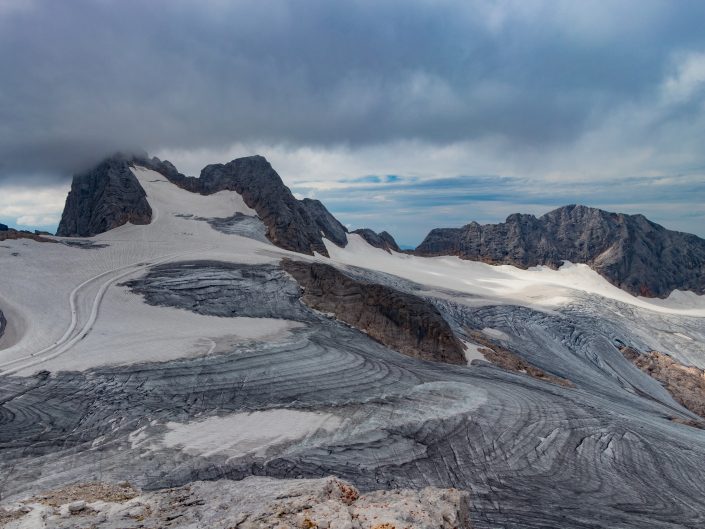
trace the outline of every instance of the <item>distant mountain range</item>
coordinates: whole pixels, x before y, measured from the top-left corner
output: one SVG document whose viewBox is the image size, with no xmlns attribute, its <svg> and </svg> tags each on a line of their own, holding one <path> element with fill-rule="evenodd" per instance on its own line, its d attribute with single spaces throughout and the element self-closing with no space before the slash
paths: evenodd
<svg viewBox="0 0 705 529">
<path fill-rule="evenodd" d="M 675 290 L 685 290 L 705 295 L 705 240 L 694 235 L 668 230 L 640 215 L 626 215 L 578 205 L 560 207 L 540 217 L 523 214 L 511 214 L 504 223 L 483 225 L 473 222 L 461 228 L 440 228 L 432 230 L 418 247 L 410 252 L 420 256 L 451 256 L 493 264 L 507 264 L 522 268 L 542 265 L 557 269 L 565 261 L 587 264 L 613 284 L 634 295 L 649 297 L 666 297 Z M 318 200 L 296 199 L 267 160 L 261 156 L 238 158 L 226 164 L 213 164 L 205 167 L 198 178 L 182 175 L 171 163 L 144 155 L 116 154 L 86 172 L 75 175 L 58 230 L 57 235 L 67 237 L 83 237 L 99 234 L 126 223 L 149 224 L 152 213 L 144 191 L 129 168 L 134 165 L 140 165 L 158 172 L 183 189 L 204 195 L 226 190 L 237 191 L 267 226 L 267 238 L 279 247 L 301 253 L 328 255 L 323 238 L 341 247 L 347 246 L 349 231 Z M 373 246 L 389 251 L 401 251 L 390 233 L 362 229 L 353 231 Z"/>
</svg>

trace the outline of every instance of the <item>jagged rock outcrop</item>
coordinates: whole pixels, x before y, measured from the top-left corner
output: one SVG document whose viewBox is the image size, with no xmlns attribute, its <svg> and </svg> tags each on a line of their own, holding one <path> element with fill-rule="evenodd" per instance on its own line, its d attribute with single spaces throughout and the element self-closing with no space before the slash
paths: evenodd
<svg viewBox="0 0 705 529">
<path fill-rule="evenodd" d="M 620 350 L 625 357 L 641 370 L 663 384 L 676 401 L 687 409 L 705 419 L 705 371 L 696 367 L 682 364 L 669 355 L 656 351 L 652 351 L 643 354 L 631 347 L 621 347 Z M 705 426 L 702 422 L 700 427 Z"/>
<path fill-rule="evenodd" d="M 435 307 L 421 298 L 383 285 L 358 281 L 344 274 L 335 268 L 326 264 L 284 260 L 281 266 L 294 277 L 303 288 L 303 301 L 310 307 L 323 312 L 333 313 L 336 318 L 364 331 L 371 337 L 389 347 L 405 354 L 422 359 L 462 365 L 466 363 L 463 345 L 454 335 L 449 325 Z"/>
<path fill-rule="evenodd" d="M 419 529 L 471 529 L 467 504 L 468 493 L 456 490 L 428 487 L 418 491 L 412 490 L 379 491 L 360 494 L 352 485 L 332 477 L 318 479 L 286 480 L 250 476 L 242 481 L 197 481 L 186 486 L 140 494 L 128 484 L 86 483 L 51 491 L 0 509 L 0 523 L 12 524 L 7 527 L 30 527 L 34 519 L 43 519 L 46 527 L 61 528 L 89 527 L 107 529 L 149 527 L 179 527 L 221 529 L 235 528 L 246 529 L 275 528 L 282 529 L 351 529 L 390 529 L 408 527 Z"/>
<path fill-rule="evenodd" d="M 640 215 L 619 214 L 577 205 L 570 205 L 552 211 L 538 218 L 532 215 L 522 214 L 511 214 L 504 223 L 483 225 L 473 222 L 461 228 L 433 229 L 414 252 L 423 256 L 455 255 L 462 258 L 496 264 L 509 264 L 524 268 L 539 265 L 546 265 L 557 269 L 564 260 L 589 265 L 613 284 L 635 295 L 654 297 L 666 297 L 674 290 L 688 290 L 705 295 L 705 241 L 694 235 L 668 230 Z"/>
<path fill-rule="evenodd" d="M 379 248 L 391 253 L 391 251 L 401 252 L 401 250 L 392 236 L 388 232 L 384 231 L 380 232 L 379 234 L 370 229 L 364 228 L 355 230 L 351 232 L 359 235 L 369 244 L 374 247 Z"/>
<path fill-rule="evenodd" d="M 57 233 L 60 237 L 93 236 L 129 222 L 136 224 L 149 224 L 152 213 L 144 191 L 129 167 L 139 165 L 158 172 L 183 189 L 206 195 L 225 190 L 235 191 L 242 195 L 245 203 L 255 211 L 266 226 L 268 239 L 282 248 L 311 255 L 315 252 L 328 256 L 323 237 L 340 246 L 347 244 L 347 230 L 325 207 L 320 201 L 309 199 L 297 200 L 265 158 L 261 156 L 253 156 L 236 159 L 226 164 L 212 164 L 203 169 L 199 178 L 182 175 L 170 162 L 149 157 L 145 154 L 123 154 L 119 153 L 105 160 L 92 170 L 75 176 L 71 188 Z"/>
<path fill-rule="evenodd" d="M 248 206 L 254 210 L 267 227 L 267 236 L 274 244 L 288 250 L 311 255 L 315 252 L 328 256 L 323 240 L 323 236 L 338 245 L 343 246 L 347 243 L 346 228 L 335 219 L 319 201 L 310 199 L 298 200 L 284 184 L 280 177 L 264 157 L 258 155 L 235 159 L 227 164 L 210 164 L 202 170 L 199 178 L 185 176 L 175 171 L 161 171 L 169 180 L 185 189 L 206 195 L 225 190 L 235 191 L 241 195 Z"/>
<path fill-rule="evenodd" d="M 150 224 L 152 216 L 152 211 L 143 188 L 130 169 L 131 165 L 142 157 L 128 154 L 116 154 L 106 159 L 89 171 L 75 175 L 71 187 L 57 232 L 57 236 L 70 237 L 80 237 L 93 236 L 110 230 L 129 222 L 133 224 Z"/>
</svg>

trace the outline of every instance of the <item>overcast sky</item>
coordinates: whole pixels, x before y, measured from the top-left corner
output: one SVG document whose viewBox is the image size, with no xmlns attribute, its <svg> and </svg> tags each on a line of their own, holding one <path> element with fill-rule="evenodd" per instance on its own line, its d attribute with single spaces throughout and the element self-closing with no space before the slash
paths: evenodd
<svg viewBox="0 0 705 529">
<path fill-rule="evenodd" d="M 115 150 L 143 149 L 174 162 L 183 173 L 197 174 L 204 165 L 258 152 L 266 156 L 297 195 L 319 198 L 348 226 L 387 229 L 405 245 L 417 244 L 431 227 L 502 221 L 511 212 L 541 213 L 571 202 L 631 213 L 641 212 L 665 226 L 705 236 L 705 1 L 600 1 L 376 0 L 372 1 L 246 0 L 0 0 L 0 222 L 27 228 L 56 226 L 72 174 Z"/>
</svg>

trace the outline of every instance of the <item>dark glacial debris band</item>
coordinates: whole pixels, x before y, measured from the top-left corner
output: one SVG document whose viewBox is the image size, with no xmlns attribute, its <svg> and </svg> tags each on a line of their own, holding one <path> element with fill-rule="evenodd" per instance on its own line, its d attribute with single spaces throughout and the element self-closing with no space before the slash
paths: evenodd
<svg viewBox="0 0 705 529">
<path fill-rule="evenodd" d="M 558 268 L 564 260 L 589 265 L 613 284 L 634 295 L 653 297 L 666 297 L 674 290 L 688 290 L 705 295 L 705 240 L 694 235 L 668 230 L 640 215 L 619 214 L 588 207 L 571 205 L 554 210 L 540 217 L 523 214 L 510 214 L 505 223 L 481 225 L 475 222 L 460 228 L 442 228 L 432 230 L 414 252 L 418 255 L 427 256 L 453 255 L 466 259 L 496 264 L 508 264 L 524 268 L 540 265 Z"/>
<path fill-rule="evenodd" d="M 325 313 L 333 313 L 336 318 L 364 331 L 371 337 L 393 349 L 416 358 L 462 365 L 466 363 L 463 344 L 456 338 L 449 325 L 433 305 L 417 296 L 396 290 L 387 286 L 354 279 L 328 264 L 283 260 L 282 267 L 296 279 L 303 289 L 302 300 L 310 307 Z"/>
</svg>

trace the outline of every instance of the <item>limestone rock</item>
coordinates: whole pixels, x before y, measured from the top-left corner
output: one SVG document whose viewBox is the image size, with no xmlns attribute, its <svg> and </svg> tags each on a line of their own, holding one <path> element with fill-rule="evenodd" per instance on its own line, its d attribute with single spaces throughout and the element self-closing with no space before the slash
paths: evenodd
<svg viewBox="0 0 705 529">
<path fill-rule="evenodd" d="M 273 243 L 282 248 L 311 255 L 315 252 L 328 256 L 327 251 L 323 242 L 323 236 L 340 246 L 344 246 L 347 240 L 345 227 L 336 220 L 319 201 L 307 199 L 297 200 L 266 159 L 260 155 L 236 159 L 226 164 L 214 164 L 206 166 L 201 172 L 200 178 L 187 177 L 173 171 L 167 171 L 162 173 L 174 183 L 187 190 L 207 195 L 225 190 L 235 191 L 242 195 L 246 204 L 254 210 L 267 227 L 267 236 Z"/>
<path fill-rule="evenodd" d="M 538 218 L 532 215 L 520 214 L 509 215 L 505 223 L 482 225 L 474 222 L 461 228 L 433 229 L 414 252 L 423 256 L 455 255 L 462 258 L 496 264 L 508 264 L 524 268 L 540 265 L 558 268 L 564 260 L 589 265 L 613 284 L 635 295 L 654 297 L 666 297 L 675 289 L 692 291 L 698 294 L 705 294 L 705 241 L 694 235 L 668 230 L 640 215 L 619 214 L 582 206 L 570 205 L 552 211 Z"/>
<path fill-rule="evenodd" d="M 82 526 L 107 529 L 147 527 L 186 527 L 195 529 L 258 528 L 298 529 L 303 527 L 309 529 L 383 529 L 413 527 L 417 529 L 470 529 L 467 493 L 452 489 L 425 488 L 417 491 L 407 489 L 360 494 L 352 485 L 332 477 L 317 479 L 285 480 L 257 477 L 250 477 L 240 481 L 221 480 L 209 482 L 198 481 L 182 487 L 146 493 L 132 498 L 105 498 L 86 497 L 61 507 L 71 514 L 80 516 Z M 76 527 L 76 518 L 63 518 L 43 502 L 35 503 L 30 499 L 9 510 L 0 510 L 0 522 L 6 522 L 9 529 L 31 528 L 32 518 L 41 517 L 46 521 L 47 527 L 66 529 Z"/>
<path fill-rule="evenodd" d="M 705 419 L 705 371 L 696 367 L 684 365 L 668 355 L 657 351 L 653 351 L 643 354 L 630 347 L 622 347 L 621 350 L 624 356 L 640 369 L 663 384 L 676 401 L 687 409 Z"/>
<path fill-rule="evenodd" d="M 332 313 L 339 319 L 368 333 L 371 337 L 393 349 L 408 355 L 428 360 L 464 365 L 465 361 L 463 346 L 453 333 L 449 325 L 434 306 L 417 296 L 383 285 L 359 281 L 348 276 L 330 265 L 286 260 L 282 262 L 283 268 L 293 276 L 303 288 L 303 301 L 309 306 L 320 311 Z"/>
<path fill-rule="evenodd" d="M 106 159 L 94 168 L 88 171 L 74 176 L 72 184 L 57 232 L 57 236 L 70 237 L 80 237 L 93 236 L 115 228 L 129 222 L 133 224 L 150 224 L 152 216 L 152 210 L 147 200 L 145 191 L 129 168 L 138 157 L 125 154 L 117 154 Z"/>
<path fill-rule="evenodd" d="M 392 236 L 388 232 L 384 231 L 380 232 L 379 234 L 370 229 L 364 228 L 355 230 L 351 232 L 359 235 L 369 244 L 374 247 L 379 248 L 391 253 L 391 251 L 401 252 L 401 250 Z"/>
</svg>

